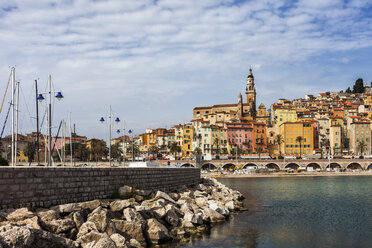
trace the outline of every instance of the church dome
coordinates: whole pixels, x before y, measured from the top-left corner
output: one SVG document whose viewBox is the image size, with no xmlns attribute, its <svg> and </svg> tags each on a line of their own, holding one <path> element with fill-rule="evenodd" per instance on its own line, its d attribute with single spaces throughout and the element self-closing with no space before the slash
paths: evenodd
<svg viewBox="0 0 372 248">
<path fill-rule="evenodd" d="M 262 103 L 259 105 L 259 109 L 266 109 L 265 105 Z"/>
</svg>

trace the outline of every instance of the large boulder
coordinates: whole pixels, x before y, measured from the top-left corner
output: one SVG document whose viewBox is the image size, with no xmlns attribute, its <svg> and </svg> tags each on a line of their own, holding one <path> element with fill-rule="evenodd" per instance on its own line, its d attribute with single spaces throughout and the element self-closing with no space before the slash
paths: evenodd
<svg viewBox="0 0 372 248">
<path fill-rule="evenodd" d="M 18 221 L 19 224 L 24 224 L 28 225 L 33 228 L 36 229 L 41 229 L 40 225 L 39 224 L 39 218 L 38 216 L 34 216 L 34 217 L 27 219 L 21 220 L 23 221 Z"/>
<path fill-rule="evenodd" d="M 166 212 L 165 219 L 166 222 L 170 225 L 174 227 L 178 226 L 180 223 L 180 219 L 178 215 L 174 209 L 173 208 L 169 208 Z"/>
<path fill-rule="evenodd" d="M 160 244 L 171 239 L 168 229 L 157 220 L 154 218 L 147 220 L 147 227 L 145 231 L 147 237 L 150 243 L 151 242 L 153 244 Z"/>
<path fill-rule="evenodd" d="M 79 243 L 63 237 L 38 229 L 34 229 L 27 226 L 14 226 L 8 225 L 0 228 L 0 239 L 4 243 L 5 247 L 30 248 L 38 247 L 39 248 L 79 248 Z"/>
<path fill-rule="evenodd" d="M 155 194 L 155 198 L 161 198 L 173 203 L 176 204 L 175 200 L 170 197 L 169 195 L 164 192 L 160 191 L 157 191 L 156 196 Z"/>
<path fill-rule="evenodd" d="M 71 203 L 67 204 L 64 204 L 55 206 L 50 208 L 51 209 L 63 214 L 74 212 L 81 210 L 83 208 L 77 203 Z"/>
<path fill-rule="evenodd" d="M 96 231 L 92 231 L 88 233 L 79 237 L 76 241 L 80 243 L 83 248 L 93 247 L 103 236 L 103 234 Z"/>
<path fill-rule="evenodd" d="M 117 233 L 110 235 L 111 240 L 113 240 L 114 241 L 117 248 L 127 248 L 127 246 L 125 242 L 126 241 L 125 237 L 124 237 L 121 235 Z"/>
<path fill-rule="evenodd" d="M 60 218 L 60 217 L 59 213 L 55 210 L 45 209 L 39 209 L 36 211 L 36 215 L 40 217 L 41 221 L 45 222 L 46 221 L 50 221 L 55 220 Z"/>
<path fill-rule="evenodd" d="M 225 216 L 228 216 L 230 213 L 228 209 L 226 208 L 221 204 L 213 200 L 209 200 L 211 201 L 208 201 L 209 205 L 209 208 L 216 211 L 221 214 Z"/>
<path fill-rule="evenodd" d="M 78 239 L 86 234 L 91 232 L 94 231 L 98 232 L 98 230 L 96 226 L 93 222 L 88 221 L 84 223 L 83 223 L 79 230 L 78 235 L 77 233 L 77 237 Z"/>
<path fill-rule="evenodd" d="M 132 187 L 128 186 L 125 185 L 125 186 L 119 188 L 118 192 L 121 198 L 128 198 L 132 197 L 133 193 L 133 191 Z"/>
<path fill-rule="evenodd" d="M 160 220 L 164 218 L 166 214 L 166 212 L 165 207 L 153 207 L 152 209 L 155 216 L 158 220 Z"/>
<path fill-rule="evenodd" d="M 145 238 L 143 234 L 142 225 L 138 223 L 134 222 L 130 222 L 122 220 L 113 220 L 113 222 L 115 226 L 118 233 L 122 235 L 127 239 L 129 240 L 129 239 L 133 238 L 140 242 L 143 245 L 147 244 Z"/>
<path fill-rule="evenodd" d="M 230 201 L 226 203 L 225 206 L 229 211 L 233 211 L 237 210 L 237 206 L 235 205 L 234 201 Z"/>
<path fill-rule="evenodd" d="M 183 219 L 187 222 L 193 223 L 194 224 L 199 225 L 203 224 L 202 214 L 201 216 L 201 214 L 185 213 L 185 215 Z"/>
<path fill-rule="evenodd" d="M 225 220 L 225 217 L 221 214 L 214 210 L 210 208 L 206 208 L 202 210 L 202 212 L 204 215 L 203 220 L 209 222 L 207 221 L 214 222 L 220 222 Z"/>
<path fill-rule="evenodd" d="M 134 222 L 140 224 L 142 227 L 143 228 L 146 223 L 146 221 L 142 216 L 141 214 L 140 214 L 132 208 L 128 208 L 124 209 L 123 213 L 125 220 L 127 220 L 129 222 Z"/>
<path fill-rule="evenodd" d="M 144 206 L 140 205 L 142 206 L 135 206 L 135 211 L 141 214 L 143 218 L 147 219 L 152 218 L 154 218 L 154 214 L 152 209 L 150 207 Z"/>
<path fill-rule="evenodd" d="M 132 202 L 129 200 L 117 200 L 112 202 L 111 201 L 110 207 L 112 211 L 122 212 L 125 208 L 132 206 Z"/>
<path fill-rule="evenodd" d="M 73 215 L 73 220 L 75 224 L 75 226 L 79 229 L 85 221 L 84 215 L 80 212 L 75 212 Z"/>
<path fill-rule="evenodd" d="M 109 222 L 109 219 L 107 215 L 107 209 L 101 208 L 103 207 L 97 207 L 93 212 L 88 215 L 87 221 L 92 222 L 95 224 L 98 230 L 98 231 L 103 232 L 105 231 Z"/>
<path fill-rule="evenodd" d="M 44 222 L 48 231 L 49 231 L 56 234 L 65 233 L 74 228 L 75 226 L 75 224 L 73 220 L 69 219 L 57 219 L 59 220 L 55 220 Z"/>
<path fill-rule="evenodd" d="M 195 197 L 195 202 L 197 206 L 201 208 L 206 208 L 204 207 L 208 206 L 208 198 L 206 197 L 197 197 L 196 199 Z"/>
<path fill-rule="evenodd" d="M 12 221 L 18 221 L 31 218 L 35 216 L 35 214 L 27 209 L 28 208 L 20 208 L 15 210 L 10 211 L 6 217 L 7 220 Z"/>
<path fill-rule="evenodd" d="M 92 200 L 94 201 L 89 201 L 78 203 L 78 206 L 82 209 L 86 209 L 92 211 L 100 206 L 101 206 L 101 204 L 100 200 Z"/>
<path fill-rule="evenodd" d="M 117 248 L 117 247 L 114 241 L 106 234 L 102 235 L 101 239 L 98 240 L 93 247 L 94 248 Z"/>
</svg>

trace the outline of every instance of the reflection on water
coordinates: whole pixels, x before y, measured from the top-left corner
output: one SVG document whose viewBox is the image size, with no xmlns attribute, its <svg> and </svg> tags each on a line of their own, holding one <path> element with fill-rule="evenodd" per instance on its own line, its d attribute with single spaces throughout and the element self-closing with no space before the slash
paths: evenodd
<svg viewBox="0 0 372 248">
<path fill-rule="evenodd" d="M 295 178 L 272 178 L 218 179 L 224 184 L 240 191 L 247 197 L 245 204 L 251 210 L 231 217 L 229 221 L 212 229 L 210 234 L 204 235 L 199 239 L 183 245 L 179 244 L 174 247 L 299 247 L 372 247 L 372 177 L 366 176 L 351 176 L 349 177 L 317 177 Z"/>
</svg>

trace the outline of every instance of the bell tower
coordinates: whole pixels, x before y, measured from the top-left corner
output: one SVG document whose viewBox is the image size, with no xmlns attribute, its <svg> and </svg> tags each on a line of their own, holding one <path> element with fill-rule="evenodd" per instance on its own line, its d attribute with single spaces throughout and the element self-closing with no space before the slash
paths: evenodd
<svg viewBox="0 0 372 248">
<path fill-rule="evenodd" d="M 247 78 L 247 83 L 245 95 L 246 95 L 246 103 L 249 104 L 250 110 L 250 114 L 254 117 L 255 117 L 256 111 L 256 94 L 254 80 L 254 78 L 251 67 L 249 70 L 249 74 Z"/>
</svg>

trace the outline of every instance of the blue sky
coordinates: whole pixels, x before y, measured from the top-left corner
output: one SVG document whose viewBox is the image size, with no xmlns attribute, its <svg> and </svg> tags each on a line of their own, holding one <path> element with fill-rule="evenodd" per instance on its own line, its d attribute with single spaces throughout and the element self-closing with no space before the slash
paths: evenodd
<svg viewBox="0 0 372 248">
<path fill-rule="evenodd" d="M 21 106 L 20 131 L 24 133 L 34 129 L 35 125 L 30 116 L 34 116 L 33 89 L 34 79 L 39 79 L 39 88 L 45 88 L 48 75 L 52 75 L 54 86 L 65 94 L 65 100 L 55 103 L 54 116 L 55 125 L 70 112 L 79 134 L 91 137 L 106 138 L 107 129 L 97 121 L 101 115 L 105 115 L 110 104 L 115 114 L 125 121 L 128 129 L 133 129 L 136 133 L 143 132 L 145 128 L 170 127 L 175 124 L 186 123 L 192 119 L 193 107 L 237 102 L 238 93 L 244 91 L 247 73 L 251 65 L 255 75 L 258 104 L 263 103 L 268 107 L 279 98 L 298 98 L 308 94 L 316 94 L 320 92 L 345 89 L 359 77 L 370 83 L 372 79 L 372 29 L 371 2 L 358 0 L 343 1 L 333 0 L 292 1 L 272 0 L 246 1 L 218 0 L 191 0 L 187 1 L 165 0 L 152 1 L 148 0 L 127 1 L 123 0 L 103 1 L 78 0 L 74 1 L 21 1 L 3 0 L 0 4 L 0 91 L 4 92 L 11 65 L 16 65 L 17 80 L 21 82 L 23 93 Z M 0 115 L 0 125 L 2 125 L 6 110 Z"/>
</svg>

